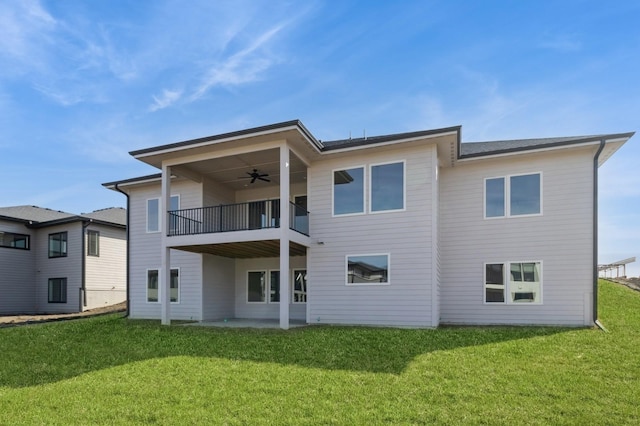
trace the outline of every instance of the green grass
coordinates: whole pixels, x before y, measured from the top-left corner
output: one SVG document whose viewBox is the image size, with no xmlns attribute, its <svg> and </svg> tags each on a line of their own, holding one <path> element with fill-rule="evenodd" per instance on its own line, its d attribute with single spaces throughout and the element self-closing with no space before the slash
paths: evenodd
<svg viewBox="0 0 640 426">
<path fill-rule="evenodd" d="M 220 329 L 180 326 L 164 327 L 153 321 L 133 321 L 117 315 L 57 323 L 0 329 L 0 425 L 39 424 L 343 424 L 636 424 L 640 423 L 640 293 L 603 281 L 600 294 L 601 320 L 610 331 L 540 327 L 452 327 L 430 330 L 347 327 L 311 327 L 289 331 Z"/>
</svg>

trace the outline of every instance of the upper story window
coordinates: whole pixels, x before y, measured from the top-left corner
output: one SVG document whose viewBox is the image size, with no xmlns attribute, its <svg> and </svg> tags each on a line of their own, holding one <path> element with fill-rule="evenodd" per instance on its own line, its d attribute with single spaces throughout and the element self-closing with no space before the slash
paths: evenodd
<svg viewBox="0 0 640 426">
<path fill-rule="evenodd" d="M 30 248 L 30 237 L 29 235 L 0 231 L 0 247 L 4 247 L 20 249 L 29 250 Z"/>
<path fill-rule="evenodd" d="M 49 234 L 49 249 L 48 258 L 67 257 L 67 232 L 61 232 L 59 233 Z"/>
<path fill-rule="evenodd" d="M 376 212 L 398 210 L 404 210 L 405 206 L 405 181 L 404 172 L 405 166 L 404 162 L 398 162 L 385 164 L 372 165 L 370 169 L 370 212 Z"/>
<path fill-rule="evenodd" d="M 155 198 L 153 199 L 147 199 L 147 232 L 160 232 L 160 198 Z M 170 211 L 179 210 L 180 206 L 180 200 L 179 195 L 175 195 L 170 197 Z"/>
<path fill-rule="evenodd" d="M 87 256 L 99 256 L 99 241 L 100 233 L 97 231 L 87 231 L 87 242 L 88 240 L 87 249 Z"/>
<path fill-rule="evenodd" d="M 359 214 L 364 213 L 364 167 L 358 167 L 344 170 L 335 170 L 333 173 L 333 215 Z"/>
<path fill-rule="evenodd" d="M 514 216 L 537 215 L 542 213 L 542 180 L 541 173 L 533 173 L 535 174 L 518 175 L 490 178 L 485 179 L 485 218 L 510 217 Z"/>
</svg>

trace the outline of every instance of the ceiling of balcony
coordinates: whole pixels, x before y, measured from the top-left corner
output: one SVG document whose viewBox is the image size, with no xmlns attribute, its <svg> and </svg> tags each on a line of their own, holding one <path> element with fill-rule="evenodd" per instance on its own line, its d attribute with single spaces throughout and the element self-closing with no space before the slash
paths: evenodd
<svg viewBox="0 0 640 426">
<path fill-rule="evenodd" d="M 240 190 L 252 187 L 278 186 L 280 182 L 280 172 L 279 149 L 271 149 L 262 151 L 252 152 L 225 157 L 194 162 L 174 167 L 175 173 L 179 175 L 186 170 L 209 179 L 223 184 L 235 190 Z M 307 166 L 291 152 L 290 159 L 290 184 L 306 182 Z M 252 173 L 255 168 L 259 174 L 269 174 L 265 178 L 271 182 L 256 180 L 251 184 L 252 177 L 247 173 Z"/>
</svg>

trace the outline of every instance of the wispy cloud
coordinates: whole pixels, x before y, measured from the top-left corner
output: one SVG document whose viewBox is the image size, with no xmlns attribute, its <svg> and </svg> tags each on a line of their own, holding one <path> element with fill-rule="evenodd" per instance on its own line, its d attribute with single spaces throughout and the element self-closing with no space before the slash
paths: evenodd
<svg viewBox="0 0 640 426">
<path fill-rule="evenodd" d="M 149 111 L 154 112 L 168 107 L 180 99 L 182 95 L 182 90 L 173 91 L 165 89 L 160 96 L 153 96 L 154 103 L 149 107 Z"/>
<path fill-rule="evenodd" d="M 537 46 L 538 48 L 556 50 L 562 52 L 574 52 L 582 50 L 582 43 L 579 38 L 576 34 L 556 34 L 554 35 L 548 35 L 543 37 L 543 39 L 538 42 Z"/>
</svg>

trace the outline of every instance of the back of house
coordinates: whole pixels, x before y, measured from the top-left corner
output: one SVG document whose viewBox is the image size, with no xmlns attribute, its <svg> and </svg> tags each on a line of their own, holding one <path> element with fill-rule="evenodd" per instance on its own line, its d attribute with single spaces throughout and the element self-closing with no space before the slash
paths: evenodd
<svg viewBox="0 0 640 426">
<path fill-rule="evenodd" d="M 319 141 L 297 120 L 134 151 L 133 157 L 161 170 L 159 174 L 107 183 L 105 187 L 128 194 L 130 210 L 130 314 L 132 318 L 185 319 L 201 321 L 234 318 L 274 319 L 287 329 L 291 321 L 319 324 L 349 324 L 432 327 L 442 324 L 517 324 L 590 325 L 596 318 L 595 287 L 597 179 L 597 167 L 625 143 L 634 133 L 591 136 L 461 143 L 461 127 L 331 141 Z"/>
</svg>

